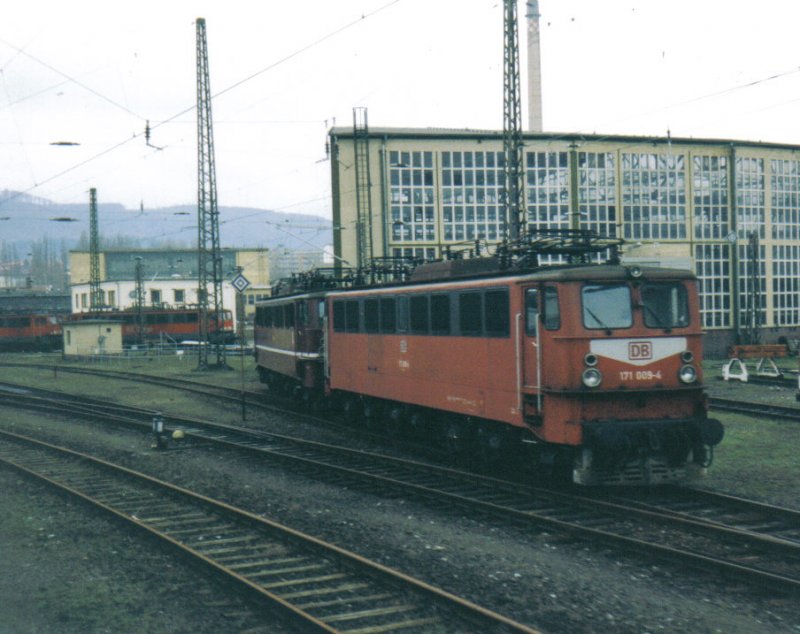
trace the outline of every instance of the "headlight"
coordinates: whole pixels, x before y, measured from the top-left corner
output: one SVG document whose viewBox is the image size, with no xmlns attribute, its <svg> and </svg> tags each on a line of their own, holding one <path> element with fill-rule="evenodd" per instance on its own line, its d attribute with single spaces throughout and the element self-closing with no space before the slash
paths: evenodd
<svg viewBox="0 0 800 634">
<path fill-rule="evenodd" d="M 602 376 L 599 370 L 595 368 L 587 368 L 582 374 L 582 380 L 583 384 L 587 387 L 592 388 L 599 386 L 602 380 Z"/>
<path fill-rule="evenodd" d="M 679 378 L 681 382 L 689 384 L 694 383 L 697 379 L 697 373 L 694 367 L 689 365 L 686 365 L 680 368 L 679 374 Z"/>
<path fill-rule="evenodd" d="M 681 353 L 680 357 L 683 363 L 686 364 L 692 363 L 694 359 L 694 356 L 692 352 L 688 350 L 686 350 Z"/>
<path fill-rule="evenodd" d="M 598 356 L 593 353 L 587 353 L 584 358 L 584 362 L 586 366 L 596 366 L 598 362 Z"/>
</svg>

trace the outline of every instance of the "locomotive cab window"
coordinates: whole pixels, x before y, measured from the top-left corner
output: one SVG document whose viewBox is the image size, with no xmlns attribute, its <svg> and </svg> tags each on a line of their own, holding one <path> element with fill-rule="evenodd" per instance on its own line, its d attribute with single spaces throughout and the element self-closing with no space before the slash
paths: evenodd
<svg viewBox="0 0 800 634">
<path fill-rule="evenodd" d="M 583 320 L 584 326 L 588 329 L 603 329 L 607 330 L 631 327 L 633 322 L 632 315 L 630 287 L 626 284 L 586 284 L 582 289 Z"/>
<path fill-rule="evenodd" d="M 529 336 L 536 336 L 538 331 L 538 325 L 539 309 L 538 298 L 539 296 L 538 289 L 527 289 L 525 295 L 526 327 L 526 334 Z"/>
<path fill-rule="evenodd" d="M 641 286 L 641 305 L 643 310 L 644 322 L 647 327 L 656 328 L 666 328 L 685 327 L 689 325 L 689 313 L 686 289 L 682 284 L 675 282 L 671 283 L 649 283 Z"/>
</svg>

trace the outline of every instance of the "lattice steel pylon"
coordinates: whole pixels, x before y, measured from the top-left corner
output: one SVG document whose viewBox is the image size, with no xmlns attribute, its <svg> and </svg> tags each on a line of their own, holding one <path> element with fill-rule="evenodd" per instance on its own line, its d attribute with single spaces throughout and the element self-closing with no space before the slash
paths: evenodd
<svg viewBox="0 0 800 634">
<path fill-rule="evenodd" d="M 353 108 L 354 143 L 357 217 L 356 227 L 357 233 L 357 260 L 359 268 L 366 269 L 374 256 L 372 244 L 372 216 L 371 193 L 371 179 L 369 153 L 369 138 L 367 108 Z"/>
<path fill-rule="evenodd" d="M 100 254 L 97 201 L 97 193 L 95 188 L 90 188 L 90 207 L 89 211 L 90 223 L 89 251 L 90 267 L 90 277 L 89 281 L 90 293 L 90 309 L 93 311 L 99 310 L 103 305 L 103 293 L 101 288 L 100 271 Z"/>
<path fill-rule="evenodd" d="M 213 348 L 216 367 L 225 367 L 225 349 L 219 334 L 222 330 L 220 321 L 223 309 L 222 294 L 222 262 L 220 246 L 211 100 L 205 18 L 197 18 L 196 23 L 197 65 L 197 126 L 198 148 L 198 275 L 199 335 L 200 345 L 198 360 L 198 368 L 212 368 L 209 359 Z M 210 322 L 215 323 L 213 342 L 210 336 Z"/>
<path fill-rule="evenodd" d="M 503 137 L 504 159 L 504 207 L 506 218 L 506 237 L 513 242 L 519 240 L 525 232 L 525 222 L 523 168 L 523 147 L 522 138 L 519 45 L 517 18 L 517 0 L 504 0 L 504 120 Z"/>
</svg>

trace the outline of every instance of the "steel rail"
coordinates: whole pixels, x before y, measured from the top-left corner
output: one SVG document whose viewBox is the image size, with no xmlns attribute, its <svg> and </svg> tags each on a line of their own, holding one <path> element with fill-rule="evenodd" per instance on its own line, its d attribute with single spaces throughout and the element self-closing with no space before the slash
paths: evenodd
<svg viewBox="0 0 800 634">
<path fill-rule="evenodd" d="M 533 489 L 517 484 L 435 466 L 247 429 L 208 423 L 191 422 L 184 430 L 192 437 L 303 466 L 317 474 L 322 469 L 345 478 L 366 481 L 375 489 L 382 491 L 389 487 L 458 505 L 531 525 L 548 526 L 563 532 L 580 535 L 593 541 L 600 540 L 673 560 L 678 559 L 695 566 L 708 567 L 785 589 L 800 590 L 800 543 L 791 540 L 668 511 L 556 491 L 549 489 Z M 660 542 L 669 538 L 683 546 L 674 547 Z M 666 523 L 674 533 L 670 536 L 665 535 L 663 529 Z"/>
<path fill-rule="evenodd" d="M 13 433 L 0 430 L 0 462 L 69 493 L 141 529 L 239 585 L 315 631 L 334 633 L 380 632 L 400 629 L 410 632 L 440 631 L 445 632 L 518 632 L 534 634 L 538 631 L 414 578 L 276 522 L 166 482 L 92 456 Z"/>
</svg>

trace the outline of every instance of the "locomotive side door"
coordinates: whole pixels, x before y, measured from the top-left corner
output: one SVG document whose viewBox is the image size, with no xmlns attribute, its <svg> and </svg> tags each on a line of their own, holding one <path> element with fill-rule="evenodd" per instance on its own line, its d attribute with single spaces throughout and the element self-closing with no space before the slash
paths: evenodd
<svg viewBox="0 0 800 634">
<path fill-rule="evenodd" d="M 540 289 L 536 287 L 523 288 L 523 313 L 521 317 L 521 337 L 522 355 L 520 360 L 522 364 L 522 383 L 521 388 L 523 393 L 538 395 L 541 385 L 540 381 L 541 375 L 540 318 Z"/>
</svg>

